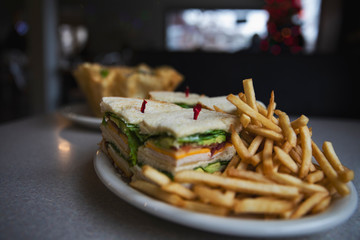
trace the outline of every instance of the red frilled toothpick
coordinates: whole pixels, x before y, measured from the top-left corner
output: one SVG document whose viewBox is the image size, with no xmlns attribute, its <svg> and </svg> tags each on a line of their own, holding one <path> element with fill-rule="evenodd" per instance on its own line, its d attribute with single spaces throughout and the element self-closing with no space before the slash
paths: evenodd
<svg viewBox="0 0 360 240">
<path fill-rule="evenodd" d="M 142 113 L 146 112 L 145 111 L 147 101 L 144 99 L 142 103 L 141 110 Z"/>
<path fill-rule="evenodd" d="M 189 95 L 189 91 L 190 91 L 188 86 L 186 86 L 185 92 L 185 96 L 188 97 Z"/>
<path fill-rule="evenodd" d="M 194 116 L 194 120 L 197 120 L 199 114 L 202 108 L 201 104 L 196 104 L 193 108 Z"/>
</svg>

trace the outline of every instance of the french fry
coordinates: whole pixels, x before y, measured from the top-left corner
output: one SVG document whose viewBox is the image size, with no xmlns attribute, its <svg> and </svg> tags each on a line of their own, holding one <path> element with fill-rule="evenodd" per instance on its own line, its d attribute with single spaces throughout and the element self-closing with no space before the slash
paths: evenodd
<svg viewBox="0 0 360 240">
<path fill-rule="evenodd" d="M 345 167 L 344 166 L 344 171 L 338 173 L 339 178 L 342 182 L 346 183 L 354 179 L 354 171 L 349 169 Z"/>
<path fill-rule="evenodd" d="M 299 128 L 307 125 L 309 121 L 309 120 L 305 115 L 301 115 L 300 117 L 291 122 L 291 125 L 293 129 L 299 129 Z"/>
<path fill-rule="evenodd" d="M 307 176 L 305 179 L 307 182 L 311 183 L 315 183 L 321 181 L 323 178 L 324 180 L 324 174 L 322 170 L 316 170 L 316 171 L 309 174 Z"/>
<path fill-rule="evenodd" d="M 247 102 L 246 99 L 246 97 L 244 93 L 240 92 L 238 95 L 238 96 L 243 102 Z"/>
<path fill-rule="evenodd" d="M 254 155 L 249 158 L 249 162 L 252 166 L 256 166 L 261 162 L 261 158 L 262 152 L 258 152 L 258 153 Z"/>
<path fill-rule="evenodd" d="M 293 148 L 296 153 L 300 156 L 302 156 L 301 140 L 301 139 L 302 138 L 298 138 L 299 142 L 298 141 L 298 145 L 297 145 Z M 300 135 L 300 130 L 299 133 Z"/>
<path fill-rule="evenodd" d="M 330 205 L 331 201 L 331 196 L 328 196 L 323 199 L 317 204 L 312 208 L 311 213 L 315 214 L 316 213 L 322 212 Z"/>
<path fill-rule="evenodd" d="M 287 114 L 286 113 L 279 110 L 275 110 L 275 112 L 279 117 L 279 124 L 281 128 L 285 138 L 290 144 L 290 145 L 294 147 L 296 145 L 297 139 L 296 135 L 292 127 L 291 128 L 290 120 Z"/>
<path fill-rule="evenodd" d="M 296 177 L 286 174 L 274 172 L 269 178 L 279 183 L 288 185 L 295 186 L 299 188 L 301 192 L 307 193 L 322 192 L 327 192 L 327 189 L 324 187 L 320 185 L 316 184 L 310 184 L 306 182 L 304 182 L 300 179 Z"/>
<path fill-rule="evenodd" d="M 248 148 L 248 150 L 250 154 L 250 155 L 254 155 L 257 151 L 264 138 L 261 136 L 259 135 L 255 137 L 251 143 Z"/>
<path fill-rule="evenodd" d="M 243 142 L 247 142 L 246 143 L 247 148 L 251 142 L 252 142 L 254 138 L 252 133 L 251 133 L 246 130 L 244 130 L 239 133 L 240 137 L 243 141 Z"/>
<path fill-rule="evenodd" d="M 263 169 L 263 165 L 264 164 L 260 163 L 256 166 L 255 171 L 256 172 L 262 174 L 264 174 Z M 261 153 L 257 154 L 257 155 L 261 155 L 259 154 Z M 260 157 L 259 158 L 260 160 Z"/>
<path fill-rule="evenodd" d="M 238 170 L 246 170 L 249 164 L 247 162 L 243 161 L 241 161 L 236 168 Z"/>
<path fill-rule="evenodd" d="M 279 216 L 284 219 L 289 219 L 295 210 L 294 208 L 303 200 L 304 196 L 304 194 L 299 194 L 298 196 L 293 199 L 292 200 L 294 207 L 280 214 Z"/>
<path fill-rule="evenodd" d="M 338 172 L 344 171 L 344 168 L 341 163 L 338 157 L 335 152 L 331 142 L 327 141 L 325 141 L 322 146 L 323 152 L 325 156 L 335 171 Z"/>
<path fill-rule="evenodd" d="M 269 183 L 273 183 L 275 182 L 271 180 L 266 177 L 262 174 L 260 174 L 256 172 L 243 170 L 239 170 L 234 168 L 230 168 L 228 171 L 228 175 L 231 177 L 241 178 L 242 179 L 246 179 L 258 182 Z"/>
<path fill-rule="evenodd" d="M 313 194 L 302 203 L 299 206 L 294 212 L 290 218 L 292 219 L 296 219 L 301 217 L 305 215 L 307 213 L 323 199 L 328 196 L 328 193 L 326 192 L 318 192 Z"/>
<path fill-rule="evenodd" d="M 290 150 L 289 154 L 293 160 L 294 159 L 300 166 L 302 162 L 301 158 L 301 155 L 298 154 L 297 151 L 294 150 L 297 148 L 294 148 Z M 310 171 L 312 172 L 316 170 L 316 169 L 313 163 L 310 163 Z"/>
<path fill-rule="evenodd" d="M 196 201 L 190 201 L 186 200 L 182 206 L 180 207 L 182 207 L 189 210 L 198 212 L 210 214 L 224 216 L 228 214 L 229 213 L 229 209 L 225 207 L 211 205 Z"/>
<path fill-rule="evenodd" d="M 293 203 L 291 201 L 287 200 L 281 200 L 269 197 L 259 197 L 257 198 L 249 198 L 238 200 L 235 201 L 234 206 L 234 212 L 237 213 L 245 213 L 266 214 L 280 214 L 291 209 L 293 207 Z"/>
<path fill-rule="evenodd" d="M 268 106 L 267 113 L 266 117 L 270 119 L 272 119 L 274 112 L 275 108 L 274 95 L 274 91 L 272 91 L 271 94 L 270 100 Z"/>
<path fill-rule="evenodd" d="M 196 196 L 191 190 L 180 184 L 175 182 L 171 182 L 171 183 L 164 185 L 161 186 L 162 189 L 167 192 L 176 194 L 185 199 L 186 199 L 190 200 L 195 198 Z"/>
<path fill-rule="evenodd" d="M 246 98 L 246 103 L 253 109 L 257 112 L 258 112 L 256 102 L 255 92 L 254 90 L 253 83 L 252 79 L 244 79 L 243 82 L 244 91 Z M 253 118 L 252 121 L 253 124 L 259 126 L 261 126 L 261 124 L 258 120 Z"/>
<path fill-rule="evenodd" d="M 277 165 L 275 169 L 277 169 L 276 172 L 290 174 L 292 174 L 292 171 L 288 168 L 285 166 L 281 164 L 279 164 L 281 165 L 277 167 Z"/>
<path fill-rule="evenodd" d="M 161 186 L 168 184 L 171 182 L 171 179 L 163 173 L 159 171 L 148 165 L 145 165 L 142 167 L 142 171 L 143 175 L 153 182 Z"/>
<path fill-rule="evenodd" d="M 251 121 L 251 118 L 247 115 L 243 113 L 242 115 L 241 113 L 240 120 L 239 118 L 240 122 L 245 129 Z"/>
<path fill-rule="evenodd" d="M 238 165 L 240 161 L 240 159 L 238 155 L 234 155 L 230 161 L 227 165 L 223 173 L 222 174 L 223 176 L 227 176 L 227 173 L 230 168 Z"/>
<path fill-rule="evenodd" d="M 170 193 L 164 191 L 159 187 L 154 184 L 141 180 L 137 180 L 130 182 L 130 186 L 131 186 L 153 197 L 176 206 L 183 206 L 184 204 L 184 200 L 179 197 L 178 195 Z"/>
<path fill-rule="evenodd" d="M 202 185 L 195 185 L 193 188 L 195 194 L 205 203 L 211 203 L 215 205 L 226 207 L 230 208 L 233 204 L 234 202 L 235 192 L 231 191 L 227 191 L 224 193 L 218 189 L 212 189 L 209 187 Z"/>
<path fill-rule="evenodd" d="M 312 144 L 312 149 L 313 155 L 319 164 L 322 169 L 324 173 L 329 179 L 332 184 L 340 195 L 344 196 L 350 193 L 348 186 L 344 183 L 338 180 L 338 176 L 336 172 L 328 161 L 325 156 L 318 147 L 315 142 L 312 141 L 311 146 Z"/>
<path fill-rule="evenodd" d="M 298 165 L 297 165 L 291 157 L 284 151 L 280 148 L 276 146 L 275 145 L 274 150 L 276 154 L 276 158 L 290 170 L 294 173 L 298 173 L 299 169 Z"/>
<path fill-rule="evenodd" d="M 244 113 L 257 120 L 265 127 L 277 132 L 281 132 L 281 128 L 275 124 L 270 120 L 253 109 L 240 99 L 232 94 L 231 94 L 227 96 L 227 99 L 232 103 L 239 109 Z"/>
<path fill-rule="evenodd" d="M 301 149 L 302 147 L 302 161 L 299 173 L 299 177 L 302 178 L 306 177 L 308 175 L 310 168 L 312 157 L 311 139 L 308 127 L 306 126 L 302 126 L 304 127 L 300 127 Z"/>
<path fill-rule="evenodd" d="M 246 193 L 262 195 L 269 195 L 282 197 L 286 198 L 290 198 L 294 197 L 299 193 L 298 188 L 291 186 L 285 186 L 276 184 L 272 184 L 260 183 L 252 181 L 232 178 L 228 178 L 221 176 L 217 176 L 202 172 L 198 172 L 189 170 L 184 170 L 176 174 L 174 178 L 176 182 L 185 183 L 206 184 L 210 186 L 217 186 L 229 190 L 237 191 L 242 193 Z"/>
<path fill-rule="evenodd" d="M 273 172 L 273 161 L 272 157 L 273 147 L 273 140 L 269 139 L 266 139 L 265 141 L 264 148 L 262 156 L 263 156 L 263 171 L 265 175 L 271 175 Z"/>
<path fill-rule="evenodd" d="M 292 150 L 293 146 L 291 146 L 291 144 L 287 141 L 285 141 L 281 147 L 282 150 L 286 153 L 288 153 Z"/>
<path fill-rule="evenodd" d="M 340 161 L 337 155 L 336 154 L 331 142 L 327 141 L 325 141 L 322 148 L 325 156 L 334 169 L 338 174 L 339 175 L 339 179 L 344 182 L 348 182 L 354 179 L 354 172 L 345 168 Z"/>
<path fill-rule="evenodd" d="M 241 159 L 247 161 L 251 156 L 246 146 L 245 146 L 237 132 L 234 130 L 232 130 L 231 137 L 232 142 L 237 152 Z"/>
<path fill-rule="evenodd" d="M 271 130 L 261 127 L 251 124 L 249 124 L 246 128 L 249 132 L 262 136 L 266 138 L 269 138 L 275 141 L 281 141 L 284 139 L 283 135 L 275 131 Z"/>
<path fill-rule="evenodd" d="M 242 81 L 244 82 L 243 83 L 244 91 L 246 98 L 246 103 L 252 108 L 257 111 L 257 109 L 255 93 L 253 85 L 253 83 L 252 79 L 246 79 Z"/>
<path fill-rule="evenodd" d="M 256 105 L 257 103 L 258 112 L 265 117 L 268 117 L 269 113 L 268 115 L 268 110 L 262 106 L 262 104 L 257 101 Z M 278 125 L 279 121 L 278 120 L 274 115 L 272 115 L 270 120 L 275 124 Z M 276 106 L 276 105 L 274 102 L 274 110 Z"/>
</svg>

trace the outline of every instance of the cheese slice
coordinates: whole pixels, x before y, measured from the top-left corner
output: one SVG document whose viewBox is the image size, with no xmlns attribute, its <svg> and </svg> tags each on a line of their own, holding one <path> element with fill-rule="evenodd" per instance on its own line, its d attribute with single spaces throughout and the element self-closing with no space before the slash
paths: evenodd
<svg viewBox="0 0 360 240">
<path fill-rule="evenodd" d="M 211 152 L 210 148 L 198 148 L 190 149 L 189 151 L 179 150 L 167 149 L 161 148 L 155 145 L 153 142 L 149 141 L 144 145 L 149 148 L 150 148 L 155 151 L 169 156 L 177 160 L 177 159 L 181 159 L 188 156 L 205 153 L 209 153 Z"/>
<path fill-rule="evenodd" d="M 147 142 L 146 142 L 145 146 L 157 152 L 162 154 L 167 155 L 177 160 L 182 159 L 189 156 L 206 153 L 211 154 L 211 149 L 207 147 L 198 148 L 194 148 L 186 151 L 180 149 L 176 150 L 172 149 L 166 149 L 156 146 L 153 142 L 149 141 Z M 227 143 L 224 147 L 213 152 L 213 156 L 214 155 L 222 151 L 226 148 L 232 145 L 231 143 Z"/>
<path fill-rule="evenodd" d="M 122 133 L 112 124 L 108 124 L 109 129 L 114 132 L 114 133 L 119 135 L 126 145 L 127 143 L 128 145 L 128 140 L 126 136 Z"/>
</svg>

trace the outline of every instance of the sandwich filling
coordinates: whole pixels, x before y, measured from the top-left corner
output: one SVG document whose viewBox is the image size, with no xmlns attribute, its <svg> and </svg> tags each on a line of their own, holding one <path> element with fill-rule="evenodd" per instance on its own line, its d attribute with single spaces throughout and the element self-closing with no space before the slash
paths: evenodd
<svg viewBox="0 0 360 240">
<path fill-rule="evenodd" d="M 144 145 L 139 148 L 138 155 L 138 161 L 142 164 L 148 164 L 156 168 L 166 172 L 173 173 L 183 170 L 187 170 L 199 168 L 207 172 L 207 166 L 215 162 L 223 163 L 215 166 L 219 167 L 214 170 L 215 165 L 211 169 L 212 172 L 221 170 L 225 166 L 224 162 L 228 162 L 235 153 L 233 145 L 229 143 L 228 133 L 222 130 L 212 130 L 204 133 L 196 134 L 184 137 L 176 138 L 172 136 L 164 135 L 156 136 L 149 138 Z"/>
</svg>

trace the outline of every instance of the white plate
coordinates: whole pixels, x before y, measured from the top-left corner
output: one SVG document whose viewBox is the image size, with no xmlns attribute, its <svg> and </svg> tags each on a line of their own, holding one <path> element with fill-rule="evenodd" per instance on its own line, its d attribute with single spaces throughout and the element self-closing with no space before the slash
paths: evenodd
<svg viewBox="0 0 360 240">
<path fill-rule="evenodd" d="M 67 106 L 60 110 L 60 113 L 66 118 L 80 125 L 87 127 L 99 129 L 102 119 L 97 117 L 93 116 L 89 108 L 86 104 L 74 104 L 76 105 L 71 105 Z"/>
<path fill-rule="evenodd" d="M 97 174 L 103 183 L 113 192 L 118 196 L 130 204 L 149 213 L 157 216 L 186 226 L 213 232 L 231 235 L 254 237 L 285 237 L 306 235 L 324 231 L 343 223 L 353 214 L 357 207 L 357 194 L 353 184 L 349 183 L 351 194 L 343 198 L 334 201 L 326 212 L 316 215 L 294 220 L 259 220 L 230 217 L 221 217 L 193 212 L 175 207 L 147 196 L 131 187 L 123 181 L 110 161 L 102 151 L 98 150 L 94 159 L 94 166 Z"/>
</svg>

